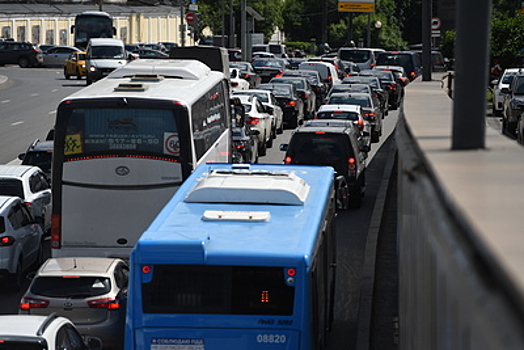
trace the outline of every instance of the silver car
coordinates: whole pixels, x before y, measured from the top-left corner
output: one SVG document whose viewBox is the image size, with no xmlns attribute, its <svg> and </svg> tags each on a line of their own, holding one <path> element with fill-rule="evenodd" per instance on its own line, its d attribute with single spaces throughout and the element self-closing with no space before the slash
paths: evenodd
<svg viewBox="0 0 524 350">
<path fill-rule="evenodd" d="M 96 337 L 102 340 L 105 349 L 122 349 L 123 343 L 126 309 L 129 268 L 126 262 L 117 258 L 98 258 L 72 257 L 70 258 L 52 258 L 47 260 L 36 273 L 28 289 L 22 298 L 19 307 L 19 314 L 48 315 L 52 313 L 69 318 L 76 326 L 82 335 Z"/>
<path fill-rule="evenodd" d="M 54 46 L 43 53 L 43 66 L 48 67 L 58 67 L 62 68 L 66 59 L 69 58 L 72 53 L 82 51 L 76 47 L 68 46 Z"/>
<path fill-rule="evenodd" d="M 7 288 L 16 291 L 20 288 L 22 281 L 22 274 L 27 268 L 41 263 L 43 255 L 42 246 L 43 232 L 40 226 L 36 223 L 34 218 L 29 210 L 19 197 L 7 196 L 0 196 L 0 279 Z"/>
</svg>

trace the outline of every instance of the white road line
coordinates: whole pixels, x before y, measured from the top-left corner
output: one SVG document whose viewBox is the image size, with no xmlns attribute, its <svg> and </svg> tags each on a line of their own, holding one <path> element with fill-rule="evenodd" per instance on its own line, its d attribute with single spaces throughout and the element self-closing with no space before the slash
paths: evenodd
<svg viewBox="0 0 524 350">
<path fill-rule="evenodd" d="M 47 113 L 50 115 L 57 113 L 56 112 L 56 110 L 54 110 Z"/>
<path fill-rule="evenodd" d="M 2 104 L 12 102 L 10 101 L 12 100 L 9 99 L 1 101 Z"/>
<path fill-rule="evenodd" d="M 16 126 L 24 123 L 24 121 L 20 121 L 12 123 L 11 122 L 11 126 Z"/>
<path fill-rule="evenodd" d="M 34 93 L 30 95 L 33 97 L 35 97 L 40 95 L 40 93 Z"/>
</svg>

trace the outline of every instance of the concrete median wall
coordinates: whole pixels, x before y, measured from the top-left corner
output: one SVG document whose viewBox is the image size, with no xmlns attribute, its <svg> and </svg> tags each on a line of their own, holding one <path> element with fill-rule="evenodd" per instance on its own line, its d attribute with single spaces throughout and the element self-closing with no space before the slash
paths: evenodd
<svg viewBox="0 0 524 350">
<path fill-rule="evenodd" d="M 524 237 L 523 231 L 524 223 L 524 149 L 514 141 L 489 128 L 486 135 L 486 150 L 451 151 L 452 115 L 453 105 L 440 80 L 424 82 L 419 79 L 408 86 L 396 136 L 398 149 L 398 225 L 400 349 L 407 350 L 434 349 L 524 349 Z"/>
</svg>

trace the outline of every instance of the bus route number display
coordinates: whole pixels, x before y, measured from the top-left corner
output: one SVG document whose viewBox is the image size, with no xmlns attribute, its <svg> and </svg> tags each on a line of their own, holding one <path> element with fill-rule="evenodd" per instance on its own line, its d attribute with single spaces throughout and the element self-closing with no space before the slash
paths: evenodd
<svg viewBox="0 0 524 350">
<path fill-rule="evenodd" d="M 204 339 L 198 338 L 153 338 L 151 341 L 151 350 L 205 350 Z"/>
</svg>

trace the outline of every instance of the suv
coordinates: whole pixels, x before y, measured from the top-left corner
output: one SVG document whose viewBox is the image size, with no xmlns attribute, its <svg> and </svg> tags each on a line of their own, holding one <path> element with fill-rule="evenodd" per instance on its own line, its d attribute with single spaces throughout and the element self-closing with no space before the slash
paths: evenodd
<svg viewBox="0 0 524 350">
<path fill-rule="evenodd" d="M 50 179 L 52 162 L 53 145 L 54 141 L 41 141 L 37 139 L 30 145 L 26 152 L 18 155 L 18 158 L 22 161 L 21 165 L 27 165 L 38 166 L 44 172 L 48 179 Z"/>
<path fill-rule="evenodd" d="M 51 226 L 51 191 L 50 186 L 45 174 L 39 167 L 24 165 L 0 165 L 0 195 L 9 196 L 15 196 L 19 197 L 28 204 L 35 218 L 40 224 L 45 233 Z"/>
<path fill-rule="evenodd" d="M 20 198 L 9 196 L 0 196 L 0 280 L 6 281 L 5 286 L 13 290 L 17 291 L 20 287 L 22 283 L 22 272 L 33 265 L 39 265 L 43 259 L 42 243 L 43 232 L 41 228 L 35 221 L 33 216 L 27 207 Z"/>
<path fill-rule="evenodd" d="M 0 65 L 9 64 L 18 64 L 21 68 L 36 67 L 41 66 L 43 62 L 43 55 L 41 50 L 36 47 L 32 44 L 27 42 L 22 42 L 4 41 L 0 43 Z"/>
<path fill-rule="evenodd" d="M 502 121 L 502 132 L 510 135 L 515 136 L 517 124 L 520 118 L 522 112 L 524 112 L 524 73 L 519 72 L 513 76 L 512 80 L 508 88 L 502 88 L 501 91 L 504 95 Z"/>
<path fill-rule="evenodd" d="M 347 47 L 343 47 L 338 50 L 338 58 L 344 61 L 350 61 L 356 63 L 360 70 L 371 69 L 375 65 L 377 56 L 380 52 L 384 52 L 384 49 L 376 48 L 365 48 Z"/>
<path fill-rule="evenodd" d="M 66 316 L 74 322 L 80 334 L 94 336 L 100 338 L 104 344 L 104 348 L 122 349 L 123 344 L 129 269 L 127 263 L 117 258 L 98 258 L 72 257 L 70 258 L 50 258 L 39 268 L 20 302 L 20 314 L 45 315 L 55 313 L 59 315 Z"/>
<path fill-rule="evenodd" d="M 37 349 L 40 350 L 60 350 L 64 349 L 73 350 L 102 349 L 102 343 L 99 338 L 89 337 L 84 338 L 80 335 L 75 326 L 70 320 L 64 317 L 60 317 L 54 314 L 48 316 L 6 315 L 0 315 L 0 349 L 5 350 Z"/>
<path fill-rule="evenodd" d="M 395 52 L 390 51 L 388 52 L 383 52 L 379 54 L 376 61 L 376 65 L 395 65 L 403 67 L 407 75 L 409 80 L 412 81 L 417 78 L 420 74 L 421 70 L 421 65 L 420 56 L 413 52 L 409 51 L 405 51 Z"/>
<path fill-rule="evenodd" d="M 338 120 L 310 120 L 296 130 L 291 137 L 289 144 L 280 144 L 280 150 L 286 152 L 284 164 L 293 164 L 326 165 L 333 167 L 336 171 L 336 177 L 335 181 L 337 197 L 337 208 L 344 210 L 351 206 L 356 208 L 360 207 L 362 197 L 365 191 L 366 154 L 369 150 L 369 146 L 362 145 L 359 140 L 361 133 L 352 121 Z"/>
<path fill-rule="evenodd" d="M 520 68 L 509 68 L 504 70 L 503 74 L 501 75 L 499 79 L 494 80 L 490 83 L 493 85 L 493 100 L 492 109 L 493 115 L 498 116 L 502 115 L 503 111 L 504 94 L 502 91 L 505 87 L 507 92 L 514 76 L 521 72 L 524 73 L 524 69 Z"/>
</svg>

